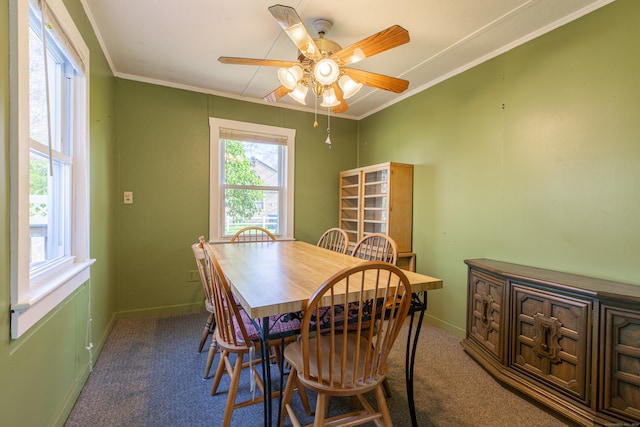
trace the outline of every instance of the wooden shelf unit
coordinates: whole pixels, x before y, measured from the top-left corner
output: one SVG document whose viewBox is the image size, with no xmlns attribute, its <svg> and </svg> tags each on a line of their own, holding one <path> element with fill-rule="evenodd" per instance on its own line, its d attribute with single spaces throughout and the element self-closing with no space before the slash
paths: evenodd
<svg viewBox="0 0 640 427">
<path fill-rule="evenodd" d="M 340 173 L 340 214 L 339 227 L 346 231 L 352 244 L 358 240 L 360 233 L 361 211 L 361 173 L 358 171 L 346 171 Z"/>
<path fill-rule="evenodd" d="M 640 421 L 640 286 L 631 285 L 486 259 L 465 260 L 468 267 L 468 304 L 466 337 L 461 344 L 472 357 L 498 380 L 529 396 L 576 423 L 583 425 L 638 425 Z"/>
<path fill-rule="evenodd" d="M 398 246 L 398 250 L 403 261 L 409 259 L 407 265 L 415 265 L 415 255 L 409 256 L 402 255 L 412 253 L 412 212 L 413 190 L 413 165 L 400 163 L 388 162 L 340 172 L 339 227 L 343 229 L 348 233 L 351 247 L 368 234 L 375 233 L 387 234 L 393 238 Z"/>
</svg>

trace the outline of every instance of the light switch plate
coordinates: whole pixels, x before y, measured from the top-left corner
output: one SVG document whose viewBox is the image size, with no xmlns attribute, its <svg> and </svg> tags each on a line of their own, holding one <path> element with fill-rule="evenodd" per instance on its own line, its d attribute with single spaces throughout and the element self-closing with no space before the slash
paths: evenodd
<svg viewBox="0 0 640 427">
<path fill-rule="evenodd" d="M 123 200 L 124 204 L 133 204 L 133 192 L 129 191 L 125 191 L 124 194 Z"/>
</svg>

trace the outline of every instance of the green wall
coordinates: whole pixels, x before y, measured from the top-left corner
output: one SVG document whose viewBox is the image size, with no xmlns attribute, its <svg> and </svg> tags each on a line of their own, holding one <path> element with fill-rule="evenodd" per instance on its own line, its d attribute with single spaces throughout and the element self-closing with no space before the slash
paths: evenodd
<svg viewBox="0 0 640 427">
<path fill-rule="evenodd" d="M 116 307 L 115 278 L 116 268 L 115 255 L 117 235 L 116 222 L 116 182 L 117 173 L 114 119 L 114 79 L 79 0 L 64 0 L 68 9 L 90 50 L 90 58 L 91 220 L 91 256 L 97 260 L 91 270 L 91 278 L 63 303 L 19 339 L 10 341 L 9 326 L 10 286 L 9 217 L 9 71 L 8 0 L 0 0 L 0 173 L 1 178 L 0 215 L 0 304 L 6 310 L 0 318 L 0 412 L 3 425 L 20 426 L 39 426 L 62 425 L 89 373 L 89 352 L 85 349 L 90 299 L 92 311 L 92 330 L 95 360 L 111 328 Z"/>
<path fill-rule="evenodd" d="M 124 191 L 133 191 L 133 205 L 119 204 L 118 209 L 118 310 L 122 316 L 138 316 L 171 311 L 191 311 L 204 307 L 200 282 L 187 282 L 187 271 L 195 269 L 191 246 L 201 234 L 208 238 L 209 186 L 209 116 L 296 129 L 295 212 L 295 235 L 297 239 L 315 243 L 325 229 L 337 226 L 338 198 L 338 172 L 355 166 L 357 151 L 357 121 L 331 118 L 333 148 L 330 152 L 325 144 L 326 126 L 313 127 L 313 115 L 289 109 L 278 108 L 127 80 L 117 79 L 116 97 L 119 180 L 119 199 Z M 326 124 L 326 117 L 322 116 L 319 121 Z"/>
<path fill-rule="evenodd" d="M 462 337 L 465 326 L 466 304 L 466 259 L 484 257 L 636 284 L 640 284 L 640 139 L 640 12 L 640 1 L 618 0 L 608 6 L 405 100 L 360 122 L 359 156 L 362 165 L 391 160 L 415 164 L 414 203 L 414 246 L 419 271 L 443 278 L 444 288 L 429 294 L 429 319 Z"/>
</svg>

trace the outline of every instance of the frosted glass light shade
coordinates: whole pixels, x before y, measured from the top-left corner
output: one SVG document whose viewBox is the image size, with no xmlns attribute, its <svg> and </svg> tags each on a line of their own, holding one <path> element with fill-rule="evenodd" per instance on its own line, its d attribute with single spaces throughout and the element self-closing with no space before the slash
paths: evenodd
<svg viewBox="0 0 640 427">
<path fill-rule="evenodd" d="M 322 107 L 333 107 L 339 105 L 340 103 L 336 96 L 333 88 L 329 88 L 323 92 L 323 101 L 321 104 Z"/>
<path fill-rule="evenodd" d="M 348 99 L 361 89 L 363 85 L 355 81 L 348 76 L 344 74 L 339 80 L 339 85 L 342 90 L 344 99 Z"/>
<path fill-rule="evenodd" d="M 340 70 L 336 62 L 329 58 L 323 58 L 315 64 L 313 72 L 315 78 L 320 84 L 325 85 L 330 85 L 336 81 L 339 75 Z"/>
<path fill-rule="evenodd" d="M 280 68 L 278 71 L 278 77 L 283 86 L 284 86 L 291 90 L 294 90 L 298 82 L 301 78 L 303 74 L 303 71 L 301 67 L 297 65 L 287 68 Z"/>
<path fill-rule="evenodd" d="M 295 100 L 303 105 L 307 105 L 305 99 L 307 94 L 308 88 L 308 87 L 302 84 L 298 83 L 295 88 L 290 93 L 289 91 L 288 95 Z"/>
</svg>

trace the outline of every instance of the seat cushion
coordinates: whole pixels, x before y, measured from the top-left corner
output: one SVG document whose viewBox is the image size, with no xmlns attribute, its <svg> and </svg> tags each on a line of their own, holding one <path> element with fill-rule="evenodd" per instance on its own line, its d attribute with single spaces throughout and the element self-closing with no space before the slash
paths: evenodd
<svg viewBox="0 0 640 427">
<path fill-rule="evenodd" d="M 336 326 L 336 330 L 342 330 L 345 321 L 348 325 L 347 328 L 352 331 L 357 329 L 357 321 L 360 308 L 358 302 L 353 302 L 347 304 L 346 319 L 345 318 L 345 313 L 341 305 L 335 306 L 335 310 L 334 314 Z M 372 299 L 364 302 L 362 325 L 362 330 L 366 330 L 370 328 L 374 319 L 371 319 L 373 306 Z M 328 330 L 331 322 L 331 313 L 329 307 L 321 307 L 320 312 L 319 321 L 321 330 Z M 315 324 L 319 320 L 315 318 L 311 322 L 312 328 L 315 328 Z M 376 312 L 380 313 L 380 308 L 382 304 L 382 300 L 378 300 L 378 311 Z"/>
<path fill-rule="evenodd" d="M 304 316 L 304 311 L 299 311 L 277 316 L 270 317 L 270 331 L 274 334 L 280 334 L 290 332 L 300 331 L 302 320 Z M 347 316 L 348 330 L 353 331 L 357 329 L 357 320 L 359 308 L 359 304 L 356 302 L 348 304 Z M 374 322 L 370 317 L 372 312 L 373 305 L 372 300 L 364 302 L 364 315 L 362 323 L 362 330 L 368 330 Z M 330 329 L 331 318 L 330 307 L 321 307 L 319 319 L 321 331 Z M 344 322 L 344 311 L 340 305 L 337 305 L 335 313 L 336 330 L 342 330 Z M 317 318 L 312 318 L 310 325 L 313 331 L 316 326 Z M 377 308 L 378 314 L 382 305 L 382 299 L 378 299 Z M 251 325 L 252 330 L 256 331 L 247 315 L 243 312 L 247 320 Z M 247 329 L 248 334 L 250 329 Z"/>
<path fill-rule="evenodd" d="M 279 315 L 269 317 L 269 326 L 270 338 L 295 334 L 299 332 L 301 327 L 301 316 L 293 314 L 291 315 Z M 241 317 L 248 336 L 251 341 L 259 341 L 260 335 L 247 313 L 241 309 L 240 314 Z M 242 339 L 242 335 L 239 326 L 235 325 L 237 339 Z M 260 325 L 261 318 L 259 319 L 258 324 Z"/>
</svg>

